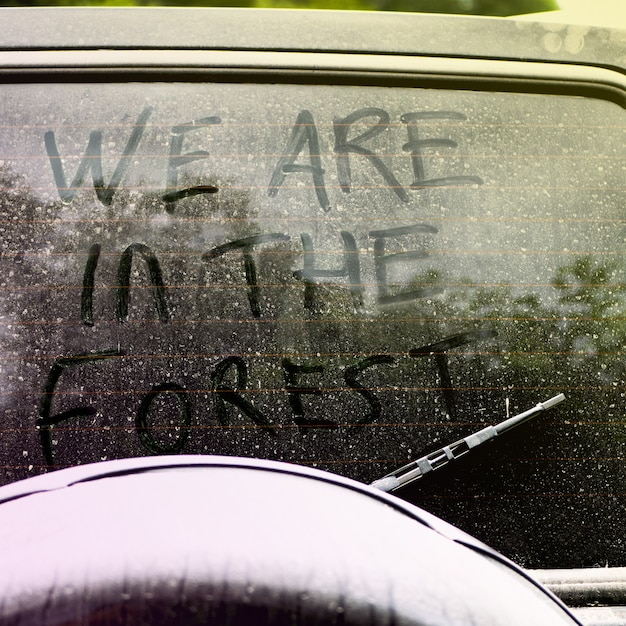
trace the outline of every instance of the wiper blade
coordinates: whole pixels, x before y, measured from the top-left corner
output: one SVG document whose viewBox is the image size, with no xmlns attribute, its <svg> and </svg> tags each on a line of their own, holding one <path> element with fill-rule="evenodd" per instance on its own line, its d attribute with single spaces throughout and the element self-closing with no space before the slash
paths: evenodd
<svg viewBox="0 0 626 626">
<path fill-rule="evenodd" d="M 511 417 L 493 426 L 488 426 L 466 437 L 416 460 L 411 462 L 375 481 L 370 485 L 386 492 L 390 492 L 421 478 L 427 474 L 444 466 L 450 462 L 466 454 L 471 450 L 487 442 L 521 424 L 528 420 L 539 412 L 549 409 L 565 399 L 562 393 L 544 402 L 539 403 L 534 407 L 526 411 Z"/>
</svg>

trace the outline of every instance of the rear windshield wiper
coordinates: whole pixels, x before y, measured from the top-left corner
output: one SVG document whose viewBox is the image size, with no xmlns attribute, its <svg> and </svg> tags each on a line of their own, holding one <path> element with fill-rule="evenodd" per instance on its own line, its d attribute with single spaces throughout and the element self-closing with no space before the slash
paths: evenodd
<svg viewBox="0 0 626 626">
<path fill-rule="evenodd" d="M 565 399 L 564 394 L 560 394 L 526 411 L 506 419 L 494 426 L 488 426 L 466 437 L 416 460 L 411 462 L 375 481 L 370 485 L 386 492 L 390 492 L 421 478 L 427 474 L 442 467 L 464 455 L 474 448 L 485 443 L 523 423 L 539 412 L 549 409 Z"/>
</svg>

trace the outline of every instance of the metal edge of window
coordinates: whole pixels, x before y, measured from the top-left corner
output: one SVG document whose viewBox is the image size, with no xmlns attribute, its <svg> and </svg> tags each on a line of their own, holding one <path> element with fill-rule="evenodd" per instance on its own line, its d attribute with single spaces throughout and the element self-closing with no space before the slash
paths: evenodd
<svg viewBox="0 0 626 626">
<path fill-rule="evenodd" d="M 599 67 L 560 63 L 411 56 L 393 55 L 293 52 L 201 50 L 74 50 L 70 51 L 0 51 L 0 83 L 61 82 L 197 82 L 257 82 L 283 84 L 363 85 L 393 87 L 404 86 L 562 95 L 600 98 L 614 102 L 626 109 L 626 76 L 614 70 Z M 574 608 L 576 616 L 587 626 L 626 625 L 626 566 L 593 569 L 529 570 L 531 576 L 549 589 L 567 605 Z"/>
<path fill-rule="evenodd" d="M 0 51 L 0 82 L 116 82 L 121 81 L 246 82 L 385 86 L 389 87 L 414 86 L 482 91 L 505 91 L 595 97 L 612 101 L 626 108 L 626 76 L 611 69 L 571 64 L 508 60 L 504 59 L 485 60 L 458 58 L 342 53 L 332 53 L 201 50 L 108 50 L 78 51 Z"/>
</svg>

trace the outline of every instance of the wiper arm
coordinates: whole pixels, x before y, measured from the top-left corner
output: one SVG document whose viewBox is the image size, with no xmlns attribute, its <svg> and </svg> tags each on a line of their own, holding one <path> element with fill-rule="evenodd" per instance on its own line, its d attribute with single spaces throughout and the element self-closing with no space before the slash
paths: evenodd
<svg viewBox="0 0 626 626">
<path fill-rule="evenodd" d="M 511 417 L 493 426 L 488 426 L 462 439 L 409 463 L 398 469 L 375 481 L 370 485 L 386 492 L 390 492 L 421 478 L 427 474 L 446 465 L 451 461 L 464 455 L 474 448 L 485 443 L 523 423 L 539 412 L 549 409 L 565 399 L 564 394 L 560 394 L 526 411 Z"/>
</svg>

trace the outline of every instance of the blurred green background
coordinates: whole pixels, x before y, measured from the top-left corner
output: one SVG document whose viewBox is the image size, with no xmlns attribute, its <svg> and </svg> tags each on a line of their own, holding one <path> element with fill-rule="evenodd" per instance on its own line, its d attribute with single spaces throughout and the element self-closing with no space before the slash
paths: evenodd
<svg viewBox="0 0 626 626">
<path fill-rule="evenodd" d="M 29 0 L 0 0 L 0 6 L 100 5 L 119 6 L 131 5 L 136 6 L 162 5 L 167 6 L 216 6 L 249 7 L 305 8 L 365 10 L 407 11 L 502 16 L 559 9 L 557 0 Z"/>
</svg>

